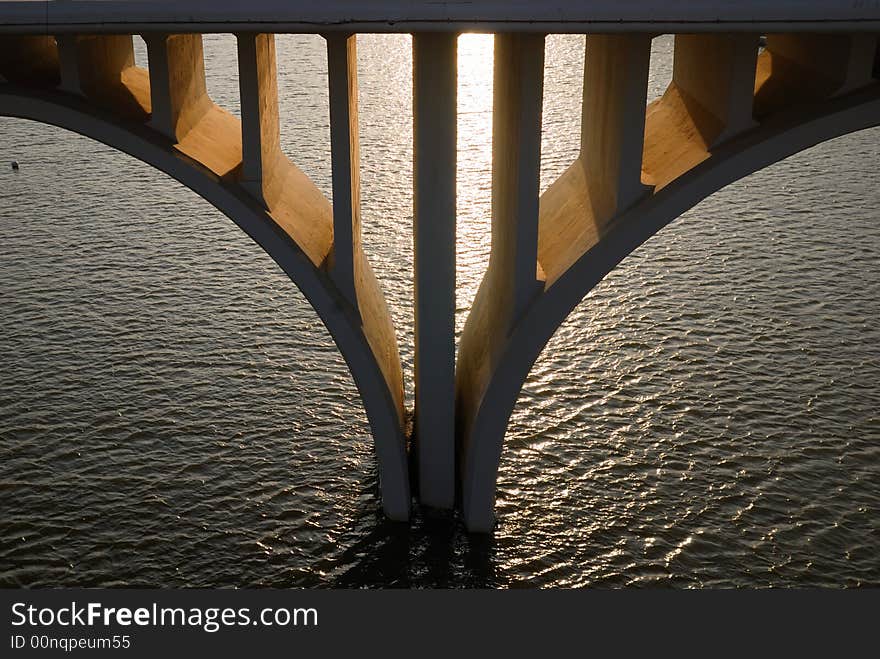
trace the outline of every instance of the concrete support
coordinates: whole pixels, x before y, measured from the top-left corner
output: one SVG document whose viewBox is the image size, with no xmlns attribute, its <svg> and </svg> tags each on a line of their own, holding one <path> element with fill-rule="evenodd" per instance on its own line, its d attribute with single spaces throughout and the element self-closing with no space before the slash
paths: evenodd
<svg viewBox="0 0 880 659">
<path fill-rule="evenodd" d="M 675 36 L 673 84 L 683 93 L 688 105 L 696 103 L 690 114 L 709 149 L 756 125 L 752 115 L 755 77 L 759 35 L 746 33 L 731 34 L 683 34 Z"/>
<path fill-rule="evenodd" d="M 224 181 L 233 182 L 240 171 L 242 159 L 242 129 L 239 119 L 212 103 L 207 91 L 202 41 L 200 34 L 178 34 L 150 33 L 143 36 L 148 48 L 150 93 L 152 105 L 151 127 L 169 139 L 178 151 L 190 158 Z"/>
<path fill-rule="evenodd" d="M 95 104 L 120 116 L 140 122 L 148 121 L 151 111 L 149 80 L 146 71 L 135 67 L 132 35 L 60 35 L 56 38 L 60 60 L 61 78 L 61 87 L 64 91 L 84 97 Z"/>
<path fill-rule="evenodd" d="M 79 37 L 72 35 L 66 34 L 56 36 L 56 42 L 58 51 L 60 68 L 61 88 L 65 91 L 76 94 L 81 94 L 81 90 L 79 78 L 79 69 L 77 53 L 77 41 Z"/>
<path fill-rule="evenodd" d="M 108 35 L 80 36 L 62 35 L 57 38 L 62 70 L 62 88 L 69 92 L 89 96 L 100 94 L 106 88 L 118 84 L 122 73 L 125 69 L 134 65 L 133 41 L 131 35 Z"/>
<path fill-rule="evenodd" d="M 507 33 L 495 35 L 495 52 L 493 132 L 492 224 L 492 246 L 490 271 L 494 273 L 492 289 L 496 306 L 506 314 L 508 324 L 519 317 L 542 286 L 537 257 L 544 58 L 544 34 Z"/>
<path fill-rule="evenodd" d="M 456 279 L 455 275 L 456 243 L 457 65 L 457 34 L 420 33 L 413 36 L 414 199 L 415 375 L 415 419 L 414 440 L 418 469 L 421 504 L 437 508 L 453 508 L 455 496 L 455 411 L 454 400 Z"/>
<path fill-rule="evenodd" d="M 274 34 L 241 33 L 237 35 L 238 47 L 242 137 L 242 166 L 240 177 L 242 185 L 267 208 L 271 208 L 281 192 L 273 180 L 281 154 L 277 94 L 277 81 Z"/>
<path fill-rule="evenodd" d="M 759 56 L 755 86 L 755 116 L 761 118 L 779 110 L 806 103 L 815 103 L 831 97 L 846 94 L 870 84 L 873 80 L 878 39 L 876 34 L 808 34 L 768 34 L 766 50 Z"/>
<path fill-rule="evenodd" d="M 53 36 L 8 36 L 0 37 L 0 76 L 10 82 L 27 85 L 46 86 L 57 86 L 60 81 L 59 59 L 57 45 Z"/>
<path fill-rule="evenodd" d="M 152 103 L 151 126 L 176 142 L 183 140 L 190 131 L 212 107 L 206 86 L 202 38 L 200 34 L 171 35 L 163 34 L 149 34 L 144 37 L 148 50 L 150 84 Z"/>
<path fill-rule="evenodd" d="M 240 134 L 241 164 L 237 169 L 236 176 L 242 187 L 269 212 L 273 220 L 286 231 L 314 264 L 321 265 L 327 260 L 332 244 L 332 224 L 330 203 L 310 179 L 289 160 L 281 150 L 275 44 L 274 34 L 241 33 L 237 35 L 241 110 Z M 209 145 L 201 144 L 201 150 Z"/>
<path fill-rule="evenodd" d="M 650 192 L 651 187 L 641 184 L 641 173 L 648 75 L 650 60 L 651 36 L 644 34 L 623 34 L 588 35 L 586 41 L 581 136 L 581 158 L 585 165 L 587 181 L 594 216 L 598 222 L 603 222 L 623 211 Z"/>
<path fill-rule="evenodd" d="M 492 207 L 492 247 L 489 266 L 462 334 L 456 374 L 456 408 L 463 515 L 469 529 L 489 532 L 494 524 L 492 504 L 506 421 L 510 413 L 505 402 L 487 398 L 512 332 L 518 323 L 542 297 L 544 274 L 537 260 L 543 84 L 544 36 L 539 34 L 498 34 L 495 41 Z M 522 382 L 514 378 L 509 381 L 518 391 Z"/>
<path fill-rule="evenodd" d="M 356 273 L 357 265 L 356 260 L 360 252 L 361 232 L 359 157 L 358 99 L 356 35 L 334 34 L 327 36 L 332 178 L 333 194 L 333 244 L 331 254 L 330 272 L 333 280 L 351 304 L 357 307 Z"/>
<path fill-rule="evenodd" d="M 849 49 L 844 80 L 836 93 L 843 94 L 860 88 L 873 82 L 875 58 L 877 54 L 878 42 L 877 34 L 858 33 L 850 36 Z"/>
<path fill-rule="evenodd" d="M 767 50 L 775 55 L 782 57 L 799 68 L 804 72 L 814 76 L 817 84 L 825 84 L 832 88 L 834 94 L 842 94 L 870 83 L 877 40 L 876 34 L 859 33 L 850 35 L 830 34 L 777 34 L 769 35 L 767 41 Z"/>
<path fill-rule="evenodd" d="M 361 244 L 357 64 L 356 35 L 334 33 L 327 36 L 332 181 L 333 191 L 332 224 L 332 240 L 326 264 L 336 289 L 349 304 L 339 306 L 346 309 L 345 315 L 360 326 L 370 346 L 371 356 L 377 363 L 384 381 L 369 388 L 359 386 L 375 437 L 385 512 L 391 519 L 406 520 L 409 514 L 410 494 L 404 432 L 404 387 L 395 331 L 385 301 Z"/>
</svg>

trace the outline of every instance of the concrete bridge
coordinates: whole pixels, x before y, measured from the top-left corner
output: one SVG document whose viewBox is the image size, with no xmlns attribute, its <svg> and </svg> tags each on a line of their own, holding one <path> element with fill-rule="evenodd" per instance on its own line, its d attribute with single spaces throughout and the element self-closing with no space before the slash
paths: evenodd
<svg viewBox="0 0 880 659">
<path fill-rule="evenodd" d="M 253 0 L 248 3 L 202 0 L 153 1 L 71 0 L 50 2 L 0 0 L 0 114 L 61 126 L 123 151 L 167 173 L 221 210 L 273 258 L 311 302 L 343 354 L 362 397 L 374 437 L 385 513 L 392 519 L 407 520 L 411 508 L 410 459 L 417 466 L 417 495 L 424 506 L 452 509 L 458 502 L 469 530 L 491 532 L 497 470 L 508 420 L 529 370 L 550 337 L 581 299 L 628 254 L 690 207 L 727 184 L 817 143 L 880 123 L 880 3 L 876 0 L 720 1 L 673 3 L 656 0 L 412 2 Z M 414 429 L 408 437 L 397 337 L 386 304 L 361 243 L 356 42 L 357 32 L 404 32 L 413 34 L 415 365 Z M 460 31 L 495 32 L 491 258 L 456 354 L 454 338 L 456 202 L 456 43 Z M 280 149 L 274 33 L 317 32 L 327 38 L 333 205 Z M 583 103 L 580 155 L 557 181 L 539 195 L 544 39 L 549 32 L 586 33 Z M 229 32 L 237 36 L 242 119 L 213 103 L 206 90 L 202 33 Z M 675 33 L 674 78 L 661 99 L 645 105 L 651 38 Z M 148 69 L 135 67 L 132 39 L 142 34 L 148 48 Z"/>
</svg>

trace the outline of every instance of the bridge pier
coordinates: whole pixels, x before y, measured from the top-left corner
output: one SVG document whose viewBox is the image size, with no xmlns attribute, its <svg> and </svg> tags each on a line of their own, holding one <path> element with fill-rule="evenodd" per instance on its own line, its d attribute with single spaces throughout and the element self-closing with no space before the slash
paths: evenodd
<svg viewBox="0 0 880 659">
<path fill-rule="evenodd" d="M 456 402 L 463 515 L 469 530 L 489 532 L 494 524 L 493 505 L 497 468 L 510 409 L 487 394 L 508 343 L 510 332 L 542 291 L 545 277 L 538 260 L 539 193 L 543 90 L 544 34 L 496 34 L 495 47 L 493 121 L 492 241 L 489 265 L 467 320 L 461 340 L 456 378 Z"/>
<path fill-rule="evenodd" d="M 628 254 L 690 207 L 724 185 L 823 140 L 880 123 L 880 53 L 875 32 L 847 32 L 836 24 L 822 33 L 795 29 L 769 34 L 766 49 L 759 54 L 756 35 L 783 27 L 777 19 L 723 30 L 716 22 L 687 21 L 682 27 L 694 32 L 676 34 L 672 83 L 661 98 L 645 107 L 652 35 L 643 24 L 615 23 L 614 33 L 589 33 L 586 39 L 579 156 L 540 197 L 544 33 L 553 22 L 504 24 L 495 41 L 491 256 L 463 333 L 456 363 L 455 347 L 456 271 L 456 38 L 468 22 L 444 24 L 436 33 L 416 22 L 413 43 L 415 413 L 413 444 L 422 504 L 450 509 L 459 493 L 465 523 L 472 532 L 492 531 L 496 480 L 508 421 L 528 373 L 547 341 L 583 297 Z M 48 14 L 42 14 L 20 30 L 0 23 L 0 114 L 55 124 L 81 133 L 150 163 L 206 198 L 252 237 L 302 290 L 330 332 L 352 372 L 373 432 L 385 515 L 396 520 L 409 518 L 411 499 L 405 431 L 404 387 L 395 328 L 361 241 L 356 29 L 346 22 L 316 24 L 327 40 L 333 205 L 281 150 L 274 37 L 265 25 L 236 24 L 242 121 L 214 104 L 207 93 L 201 35 L 187 23 L 157 22 L 113 28 L 104 22 L 61 24 L 53 38 Z M 134 66 L 131 32 L 145 31 L 150 72 Z M 64 12 L 69 3 L 47 3 L 49 12 Z M 76 11 L 90 13 L 92 3 L 79 3 Z M 848 29 L 868 29 L 858 21 Z"/>
<path fill-rule="evenodd" d="M 456 169 L 457 145 L 457 33 L 418 33 L 413 36 L 413 75 L 414 201 L 413 224 L 414 243 L 415 409 L 413 443 L 419 483 L 419 497 L 423 505 L 440 509 L 452 509 L 455 501 L 455 320 L 456 298 Z"/>
</svg>

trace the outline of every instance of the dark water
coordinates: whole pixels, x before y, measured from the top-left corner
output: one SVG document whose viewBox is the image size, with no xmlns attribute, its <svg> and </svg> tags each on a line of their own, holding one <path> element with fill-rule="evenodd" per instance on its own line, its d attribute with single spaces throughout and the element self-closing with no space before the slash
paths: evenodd
<svg viewBox="0 0 880 659">
<path fill-rule="evenodd" d="M 0 170 L 0 586 L 91 585 L 198 586 L 579 586 L 583 585 L 778 586 L 880 585 L 880 244 L 879 132 L 869 130 L 817 147 L 737 183 L 700 204 L 630 257 L 588 296 L 552 341 L 532 373 L 511 423 L 500 473 L 497 530 L 492 538 L 469 538 L 456 520 L 416 518 L 412 525 L 389 524 L 380 517 L 370 431 L 352 380 L 315 313 L 269 258 L 214 209 L 163 175 L 113 150 L 61 130 L 0 118 L 0 161 L 20 160 L 22 171 Z M 410 54 L 407 36 L 362 38 L 360 46 L 365 242 L 394 314 L 408 376 L 412 363 Z M 489 232 L 491 39 L 469 35 L 461 41 L 459 228 L 459 327 L 464 320 L 486 262 Z M 330 194 L 325 57 L 319 37 L 278 37 L 285 150 Z M 551 36 L 547 54 L 543 185 L 566 167 L 577 150 L 582 39 Z M 212 94 L 232 111 L 238 109 L 232 40 L 216 36 L 206 44 Z M 669 81 L 670 40 L 656 39 L 651 96 Z"/>
</svg>

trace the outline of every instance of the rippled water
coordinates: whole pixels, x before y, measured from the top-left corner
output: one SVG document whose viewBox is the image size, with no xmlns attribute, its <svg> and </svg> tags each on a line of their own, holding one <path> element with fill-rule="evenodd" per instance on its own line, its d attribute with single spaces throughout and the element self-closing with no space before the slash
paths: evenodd
<svg viewBox="0 0 880 659">
<path fill-rule="evenodd" d="M 731 186 L 703 202 L 631 256 L 587 297 L 551 342 L 532 373 L 511 422 L 500 474 L 497 530 L 492 538 L 469 538 L 456 520 L 416 518 L 411 526 L 386 523 L 380 514 L 371 441 L 356 389 L 316 314 L 268 257 L 218 212 L 184 188 L 139 162 L 79 136 L 18 120 L 0 119 L 0 161 L 20 160 L 22 171 L 0 170 L 0 585 L 305 586 L 490 586 L 663 584 L 717 586 L 880 584 L 880 225 L 876 129 L 823 144 Z M 409 382 L 412 364 L 411 103 L 409 37 L 371 35 L 360 39 L 364 227 L 366 245 L 393 311 Z M 491 37 L 466 35 L 460 42 L 459 329 L 462 325 L 488 257 L 491 174 Z M 330 195 L 325 52 L 319 37 L 281 36 L 278 43 L 284 149 Z M 548 39 L 545 103 L 544 187 L 565 168 L 577 150 L 582 37 Z M 238 111 L 233 40 L 220 35 L 206 40 L 210 88 L 217 102 Z M 650 94 L 656 96 L 669 80 L 671 39 L 656 39 Z"/>
</svg>

